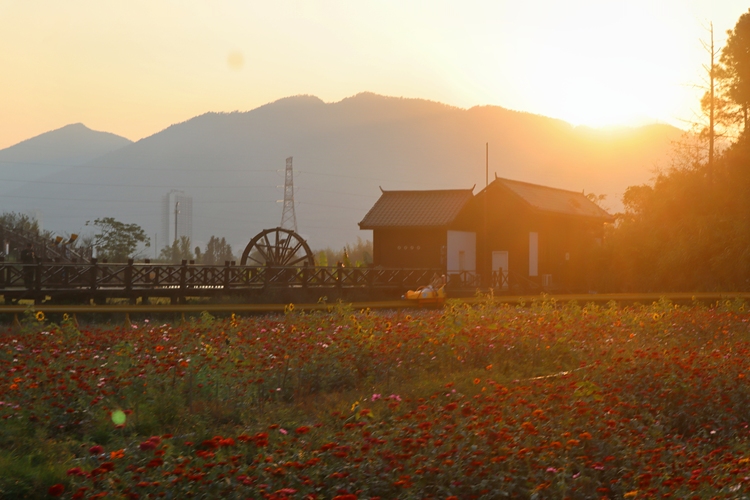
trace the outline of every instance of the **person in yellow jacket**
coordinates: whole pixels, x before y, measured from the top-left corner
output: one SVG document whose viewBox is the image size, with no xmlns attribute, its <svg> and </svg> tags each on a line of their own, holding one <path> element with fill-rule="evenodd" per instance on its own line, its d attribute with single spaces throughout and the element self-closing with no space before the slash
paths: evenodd
<svg viewBox="0 0 750 500">
<path fill-rule="evenodd" d="M 420 287 L 416 290 L 408 290 L 402 298 L 413 300 L 418 299 L 445 298 L 445 284 L 446 282 L 445 275 L 439 276 L 441 277 L 435 276 L 430 284 L 424 287 Z"/>
</svg>

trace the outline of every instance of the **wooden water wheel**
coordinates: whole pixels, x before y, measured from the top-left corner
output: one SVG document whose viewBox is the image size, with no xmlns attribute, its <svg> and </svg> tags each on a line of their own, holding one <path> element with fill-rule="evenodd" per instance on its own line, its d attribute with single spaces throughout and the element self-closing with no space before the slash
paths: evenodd
<svg viewBox="0 0 750 500">
<path fill-rule="evenodd" d="M 299 235 L 293 231 L 278 227 L 276 228 L 263 230 L 252 239 L 243 252 L 241 260 L 241 265 L 278 267 L 307 266 L 313 267 L 315 264 L 312 252 L 306 241 Z"/>
</svg>

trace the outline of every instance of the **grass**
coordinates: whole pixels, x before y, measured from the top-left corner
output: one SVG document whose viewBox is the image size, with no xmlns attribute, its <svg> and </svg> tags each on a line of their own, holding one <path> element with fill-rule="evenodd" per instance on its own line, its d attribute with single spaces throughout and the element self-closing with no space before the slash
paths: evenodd
<svg viewBox="0 0 750 500">
<path fill-rule="evenodd" d="M 327 313 L 299 313 L 289 306 L 285 315 L 217 318 L 206 313 L 178 326 L 145 320 L 125 327 L 76 326 L 68 317 L 55 324 L 27 315 L 23 330 L 0 333 L 0 359 L 6 368 L 0 375 L 0 496 L 4 498 L 92 498 L 103 494 L 124 498 L 200 496 L 230 498 L 498 498 L 640 498 L 739 497 L 748 491 L 750 452 L 748 448 L 750 349 L 747 312 L 742 301 L 677 307 L 667 301 L 626 308 L 541 301 L 517 307 L 496 305 L 489 297 L 472 307 L 451 303 L 444 310 L 376 313 L 339 304 Z M 116 410 L 126 413 L 126 423 L 117 426 L 111 417 Z"/>
</svg>

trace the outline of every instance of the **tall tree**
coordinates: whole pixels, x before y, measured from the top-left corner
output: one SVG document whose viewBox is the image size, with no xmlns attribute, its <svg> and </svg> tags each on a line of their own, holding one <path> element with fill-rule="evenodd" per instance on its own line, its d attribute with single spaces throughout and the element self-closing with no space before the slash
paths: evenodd
<svg viewBox="0 0 750 500">
<path fill-rule="evenodd" d="M 727 32 L 728 37 L 726 44 L 722 50 L 716 74 L 719 96 L 722 101 L 722 109 L 718 110 L 717 118 L 738 128 L 740 136 L 745 136 L 750 118 L 750 10 L 740 17 L 734 28 Z"/>
<path fill-rule="evenodd" d="M 93 236 L 93 245 L 97 252 L 97 257 L 102 260 L 106 259 L 113 262 L 125 262 L 129 257 L 133 257 L 139 245 L 150 246 L 150 240 L 142 228 L 136 224 L 129 224 L 118 221 L 110 216 L 92 221 L 87 221 L 85 225 L 91 225 L 97 228 L 98 232 Z"/>
<path fill-rule="evenodd" d="M 231 261 L 235 260 L 232 251 L 231 245 L 227 243 L 224 237 L 220 238 L 215 236 L 211 236 L 206 246 L 206 250 L 202 255 L 201 263 L 205 264 L 214 265 L 222 264 L 227 261 Z"/>
<path fill-rule="evenodd" d="M 172 245 L 163 248 L 160 253 L 160 259 L 167 261 L 167 262 L 178 263 L 184 260 L 193 260 L 194 257 L 191 248 L 190 238 L 186 236 L 180 236 L 180 238 L 174 241 Z"/>
</svg>

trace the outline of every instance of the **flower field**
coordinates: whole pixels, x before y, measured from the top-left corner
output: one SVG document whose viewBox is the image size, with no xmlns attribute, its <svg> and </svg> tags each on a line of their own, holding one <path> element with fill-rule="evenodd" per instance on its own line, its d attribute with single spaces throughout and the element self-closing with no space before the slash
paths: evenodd
<svg viewBox="0 0 750 500">
<path fill-rule="evenodd" d="M 453 304 L 440 311 L 376 312 L 339 305 L 324 313 L 302 313 L 289 306 L 286 315 L 215 318 L 207 314 L 178 325 L 140 319 L 129 327 L 77 326 L 71 318 L 27 317 L 22 330 L 0 332 L 0 498 L 247 498 L 292 499 L 701 498 L 750 498 L 750 316 L 741 302 L 680 306 L 664 301 L 648 306 L 620 307 L 537 302 L 521 307 L 499 306 L 489 298 L 475 306 Z"/>
</svg>

